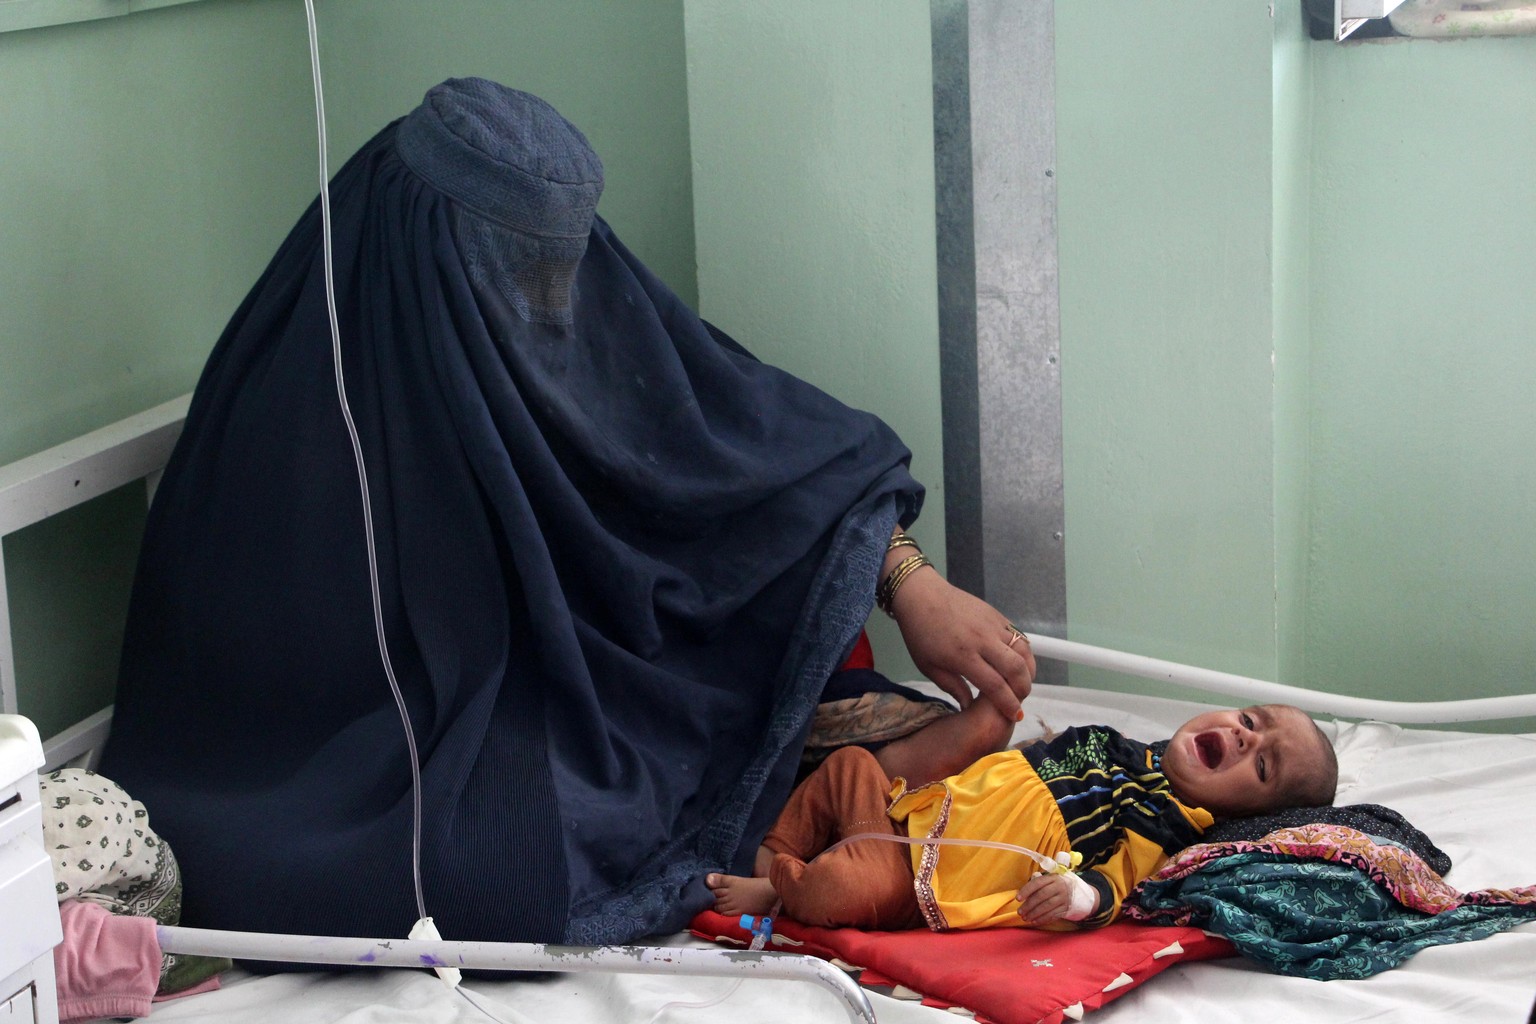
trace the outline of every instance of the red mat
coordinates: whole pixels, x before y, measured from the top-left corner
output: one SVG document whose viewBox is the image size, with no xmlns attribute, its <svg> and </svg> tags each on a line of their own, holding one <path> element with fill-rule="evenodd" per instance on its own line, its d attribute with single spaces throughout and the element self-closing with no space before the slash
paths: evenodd
<svg viewBox="0 0 1536 1024">
<path fill-rule="evenodd" d="M 920 998 L 926 1005 L 971 1010 L 980 1024 L 1056 1024 L 1106 1004 L 1176 963 L 1235 955 L 1235 949 L 1223 939 L 1192 927 L 1153 926 L 1121 921 L 1097 930 L 1053 932 L 1022 928 L 945 932 L 926 931 L 883 932 L 817 928 L 778 918 L 769 950 L 816 955 L 848 968 L 865 987 L 901 997 Z M 752 936 L 734 920 L 708 910 L 695 917 L 690 929 L 699 937 L 729 945 L 747 946 Z"/>
</svg>

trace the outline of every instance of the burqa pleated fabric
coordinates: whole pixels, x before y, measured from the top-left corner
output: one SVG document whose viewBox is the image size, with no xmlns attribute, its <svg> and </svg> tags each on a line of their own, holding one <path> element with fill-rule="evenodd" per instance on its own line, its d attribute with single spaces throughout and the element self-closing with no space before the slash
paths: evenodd
<svg viewBox="0 0 1536 1024">
<path fill-rule="evenodd" d="M 706 870 L 744 871 L 783 801 L 820 687 L 852 645 L 868 612 L 889 529 L 916 516 L 923 491 L 907 473 L 908 451 L 883 423 L 758 360 L 690 310 L 625 248 L 596 213 L 603 168 L 581 133 L 541 100 L 480 79 L 449 80 L 364 146 L 333 179 L 334 265 L 345 387 L 368 469 L 384 634 L 420 749 L 423 807 L 421 871 L 426 907 L 447 937 L 605 944 L 678 929 L 707 902 Z M 144 804 L 184 868 L 186 923 L 213 928 L 402 936 L 418 915 L 413 890 L 410 758 L 376 642 L 359 481 L 334 382 L 317 203 L 302 217 L 213 349 L 150 516 L 129 613 L 114 728 L 102 769 Z"/>
</svg>

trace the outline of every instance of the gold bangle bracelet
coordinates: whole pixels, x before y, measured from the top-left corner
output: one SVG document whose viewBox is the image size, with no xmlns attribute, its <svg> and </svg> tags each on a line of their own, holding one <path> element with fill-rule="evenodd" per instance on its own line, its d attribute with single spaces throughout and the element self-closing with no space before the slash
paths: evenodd
<svg viewBox="0 0 1536 1024">
<path fill-rule="evenodd" d="M 932 562 L 924 555 L 919 552 L 902 560 L 882 582 L 876 589 L 876 604 L 888 615 L 894 618 L 893 600 L 899 588 L 912 573 L 924 566 L 931 566 Z"/>
<path fill-rule="evenodd" d="M 892 537 L 886 549 L 887 553 L 901 547 L 908 546 L 912 547 L 920 553 L 921 549 L 913 538 L 905 534 L 899 534 Z"/>
</svg>

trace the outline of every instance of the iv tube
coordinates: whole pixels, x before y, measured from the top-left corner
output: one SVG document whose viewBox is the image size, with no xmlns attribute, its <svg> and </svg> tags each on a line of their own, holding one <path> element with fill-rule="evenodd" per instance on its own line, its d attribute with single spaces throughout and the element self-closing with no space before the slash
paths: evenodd
<svg viewBox="0 0 1536 1024">
<path fill-rule="evenodd" d="M 422 804 L 419 754 L 407 707 L 390 659 L 383 622 L 382 606 L 367 473 L 358 433 L 348 404 L 343 369 L 334 283 L 326 130 L 314 0 L 305 0 L 318 137 L 321 217 L 325 289 L 332 344 L 333 365 L 340 408 L 351 443 L 359 481 L 376 638 L 383 668 L 403 723 L 412 776 L 413 833 L 412 840 L 412 866 L 415 897 L 419 919 L 427 920 L 420 864 L 422 821 Z"/>
</svg>

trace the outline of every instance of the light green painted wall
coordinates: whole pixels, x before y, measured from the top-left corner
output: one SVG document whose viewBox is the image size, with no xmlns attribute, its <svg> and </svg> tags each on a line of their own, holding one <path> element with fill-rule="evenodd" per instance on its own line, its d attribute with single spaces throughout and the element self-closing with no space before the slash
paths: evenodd
<svg viewBox="0 0 1536 1024">
<path fill-rule="evenodd" d="M 1536 456 L 1536 184 L 1536 37 L 1439 42 L 1405 41 L 1314 48 L 1316 158 L 1313 184 L 1311 581 L 1306 610 L 1309 674 L 1321 684 L 1371 695 L 1423 699 L 1530 691 L 1536 659 Z"/>
<path fill-rule="evenodd" d="M 1058 162 L 1069 595 L 1073 637 L 1213 667 L 1376 696 L 1416 699 L 1527 689 L 1536 653 L 1536 538 L 1527 525 L 1536 500 L 1536 196 L 1525 173 L 1536 158 L 1536 39 L 1336 45 L 1301 41 L 1295 11 L 1251 0 L 1190 0 L 1173 19 L 1169 4 L 1057 4 Z M 648 263 L 758 354 L 885 418 L 910 444 L 930 501 L 917 530 L 931 551 L 944 551 L 934 256 L 929 4 L 915 0 L 804 0 L 757 6 L 722 0 L 531 0 L 426 6 L 402 0 L 321 0 L 320 12 L 334 163 L 443 76 L 480 73 L 545 95 L 587 132 L 609 168 L 602 211 Z M 222 324 L 314 191 L 311 106 L 299 0 L 208 0 L 110 21 L 0 34 L 0 323 L 0 459 L 9 460 L 188 389 Z M 106 699 L 140 514 L 137 495 L 122 494 L 8 541 L 27 710 L 48 730 Z M 876 635 L 884 668 L 910 673 L 882 622 Z M 1078 671 L 1076 683 L 1146 687 Z"/>
<path fill-rule="evenodd" d="M 936 559 L 945 550 L 938 366 L 931 59 L 928 0 L 784 0 L 771 4 L 745 4 L 734 0 L 685 0 L 700 311 L 766 361 L 784 367 L 852 405 L 879 413 L 913 449 L 913 473 L 929 487 L 925 508 L 913 532 Z M 896 632 L 876 615 L 873 635 L 879 667 L 901 678 L 915 675 Z"/>
<path fill-rule="evenodd" d="M 1305 685 L 1308 680 L 1306 614 L 1310 520 L 1309 493 L 1310 469 L 1311 321 L 1310 317 L 1312 114 L 1313 84 L 1311 57 L 1313 42 L 1308 38 L 1300 3 L 1275 4 L 1274 46 L 1272 64 L 1272 190 L 1273 242 L 1271 303 L 1274 343 L 1275 614 L 1277 682 Z"/>
<path fill-rule="evenodd" d="M 0 34 L 0 324 L 0 461 L 9 461 L 189 390 L 221 328 L 317 189 L 313 109 L 303 4 L 297 0 L 210 0 L 77 25 Z M 690 302 L 695 295 L 681 0 L 532 0 L 434 5 L 376 0 L 318 3 L 333 169 L 382 124 L 414 107 L 427 87 L 450 75 L 483 74 L 544 95 L 585 130 L 605 161 L 609 184 L 600 209 L 636 252 Z M 48 733 L 109 701 L 142 510 L 140 494 L 121 494 L 6 541 L 23 709 Z"/>
<path fill-rule="evenodd" d="M 214 336 L 315 189 L 305 129 L 310 120 L 302 12 L 291 0 L 214 0 L 101 21 L 0 35 L 0 258 L 0 301 L 5 329 L 0 338 L 0 460 L 8 461 L 179 394 L 191 385 Z"/>
<path fill-rule="evenodd" d="M 1057 167 L 1068 614 L 1072 639 L 1263 678 L 1274 678 L 1277 664 L 1272 268 L 1273 24 L 1264 2 L 1114 3 L 1056 3 Z M 1122 686 L 1101 672 L 1073 668 L 1075 684 Z"/>
<path fill-rule="evenodd" d="M 1337 44 L 1305 40 L 1293 7 L 1212 1 L 1168 17 L 1168 4 L 1097 5 L 1057 3 L 1058 148 L 1069 607 L 1073 638 L 1333 691 L 1409 701 L 1527 691 L 1536 657 L 1536 532 L 1536 485 L 1536 195 L 1526 171 L 1536 160 L 1536 39 Z M 1074 682 L 1146 690 L 1153 685 L 1074 669 Z"/>
</svg>

